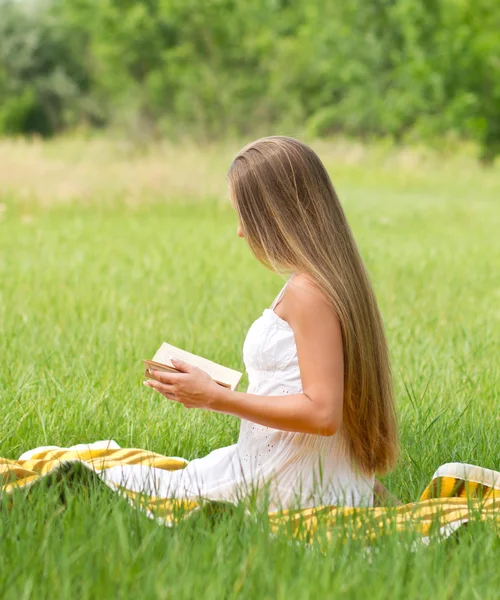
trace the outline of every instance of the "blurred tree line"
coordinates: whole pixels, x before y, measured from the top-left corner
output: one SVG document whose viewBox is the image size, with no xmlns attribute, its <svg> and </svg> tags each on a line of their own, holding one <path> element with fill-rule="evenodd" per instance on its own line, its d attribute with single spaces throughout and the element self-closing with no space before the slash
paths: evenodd
<svg viewBox="0 0 500 600">
<path fill-rule="evenodd" d="M 341 132 L 361 136 L 390 135 L 397 140 L 431 138 L 447 134 L 480 142 L 486 158 L 500 152 L 500 2 L 494 0 L 261 0 L 0 0 L 0 134 L 37 133 L 48 136 L 82 123 L 98 127 L 120 123 L 134 126 L 152 135 L 177 135 L 185 131 L 212 138 L 268 130 L 304 131 L 316 137 Z"/>
</svg>

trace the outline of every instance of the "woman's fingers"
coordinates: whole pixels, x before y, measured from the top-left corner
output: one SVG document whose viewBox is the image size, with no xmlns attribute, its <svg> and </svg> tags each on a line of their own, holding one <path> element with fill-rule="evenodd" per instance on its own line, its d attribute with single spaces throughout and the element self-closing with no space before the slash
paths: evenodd
<svg viewBox="0 0 500 600">
<path fill-rule="evenodd" d="M 176 384 L 179 380 L 179 374 L 168 372 L 159 371 L 153 370 L 148 370 L 148 375 L 153 379 L 164 384 L 171 385 Z"/>
<path fill-rule="evenodd" d="M 161 383 L 157 381 L 153 380 L 147 380 L 142 383 L 148 387 L 150 387 L 160 393 L 168 399 L 177 402 L 181 404 L 186 408 L 198 408 L 194 403 L 194 405 L 188 401 L 179 399 L 176 394 L 175 386 Z"/>
<path fill-rule="evenodd" d="M 143 384 L 154 389 L 169 398 L 169 399 L 176 400 L 175 386 L 167 384 L 162 383 L 155 380 L 147 380 Z"/>
</svg>

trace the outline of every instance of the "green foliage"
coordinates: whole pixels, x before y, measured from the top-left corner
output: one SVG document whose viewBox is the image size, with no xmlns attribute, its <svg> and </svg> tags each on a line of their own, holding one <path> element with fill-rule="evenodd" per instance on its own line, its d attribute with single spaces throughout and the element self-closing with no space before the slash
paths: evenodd
<svg viewBox="0 0 500 600">
<path fill-rule="evenodd" d="M 395 139 L 424 138 L 447 134 L 474 140 L 483 145 L 485 157 L 493 156 L 500 147 L 500 5 L 494 0 L 377 0 L 369 3 L 358 0 L 256 0 L 240 2 L 233 0 L 54 0 L 26 9 L 24 3 L 7 4 L 9 16 L 0 27 L 0 48 L 4 65 L 0 79 L 0 90 L 9 92 L 0 96 L 2 130 L 55 130 L 91 115 L 109 122 L 135 123 L 153 133 L 170 134 L 191 130 L 209 138 L 271 129 L 323 135 L 338 131 L 359 136 L 389 135 Z M 27 115 L 43 114 L 20 120 L 11 102 L 12 96 L 23 99 Z M 18 66 L 21 54 L 35 81 Z M 31 101 L 20 92 L 34 85 Z M 4 122 L 14 110 L 10 128 Z"/>
<path fill-rule="evenodd" d="M 0 24 L 0 132 L 9 134 L 21 132 L 50 135 L 91 115 L 91 103 L 86 96 L 90 83 L 90 70 L 83 59 L 85 34 L 67 21 L 60 18 L 52 2 L 16 2 L 0 0 L 1 19 Z"/>
</svg>

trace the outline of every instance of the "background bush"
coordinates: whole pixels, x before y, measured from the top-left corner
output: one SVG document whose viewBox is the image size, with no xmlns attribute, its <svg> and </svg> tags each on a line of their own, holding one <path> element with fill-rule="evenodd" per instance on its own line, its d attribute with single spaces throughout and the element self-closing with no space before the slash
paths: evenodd
<svg viewBox="0 0 500 600">
<path fill-rule="evenodd" d="M 171 136 L 186 132 L 209 138 L 269 130 L 303 132 L 318 136 L 341 132 L 363 137 L 389 135 L 396 140 L 428 139 L 443 135 L 474 140 L 482 146 L 484 159 L 493 157 L 500 148 L 500 6 L 496 0 L 302 0 L 45 0 L 16 2 L 0 0 L 0 133 L 38 132 L 46 136 L 83 122 L 93 125 L 122 124 L 148 135 Z"/>
</svg>

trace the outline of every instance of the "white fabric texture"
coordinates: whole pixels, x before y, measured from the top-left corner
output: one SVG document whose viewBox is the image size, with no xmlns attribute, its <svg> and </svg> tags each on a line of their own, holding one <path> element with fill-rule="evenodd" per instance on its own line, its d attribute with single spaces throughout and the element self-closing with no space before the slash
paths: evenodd
<svg viewBox="0 0 500 600">
<path fill-rule="evenodd" d="M 144 469 L 140 465 L 113 467 L 102 474 L 106 480 L 159 497 L 207 498 L 213 500 L 237 501 L 255 491 L 267 504 L 268 510 L 326 505 L 372 506 L 374 479 L 357 472 L 348 457 L 346 433 L 342 426 L 334 436 L 324 436 L 273 429 L 242 419 L 237 443 L 214 450 L 204 457 L 192 460 L 183 470 L 168 472 L 157 469 Z M 263 395 L 283 396 L 303 392 L 293 329 L 273 309 L 281 298 L 292 274 L 273 303 L 250 327 L 243 346 L 243 356 L 249 379 L 248 393 Z"/>
</svg>

